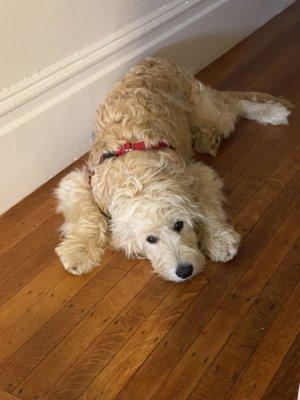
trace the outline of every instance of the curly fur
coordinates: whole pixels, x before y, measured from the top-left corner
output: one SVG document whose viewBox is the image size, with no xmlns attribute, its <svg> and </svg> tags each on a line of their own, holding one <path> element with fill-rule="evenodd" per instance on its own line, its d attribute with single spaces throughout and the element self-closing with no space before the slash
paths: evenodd
<svg viewBox="0 0 300 400">
<path fill-rule="evenodd" d="M 89 186 L 87 169 L 72 172 L 62 180 L 56 192 L 59 203 L 59 211 L 63 213 L 66 221 L 62 228 L 63 241 L 56 250 L 65 268 L 71 273 L 78 274 L 87 272 L 99 264 L 107 241 L 115 248 L 124 250 L 127 256 L 145 257 L 150 260 L 155 271 L 164 278 L 178 282 L 183 280 L 177 273 L 178 265 L 193 265 L 193 276 L 204 268 L 204 253 L 214 261 L 226 262 L 236 254 L 241 238 L 228 223 L 223 208 L 222 182 L 216 172 L 201 162 L 193 162 L 193 147 L 198 151 L 216 155 L 222 138 L 227 138 L 234 129 L 237 120 L 241 117 L 253 119 L 261 123 L 286 124 L 290 105 L 287 100 L 277 99 L 270 95 L 259 93 L 221 92 L 204 85 L 170 61 L 148 58 L 139 65 L 131 69 L 127 75 L 114 86 L 97 112 L 97 135 L 88 160 L 88 169 L 94 173 Z M 106 151 L 116 150 L 126 142 L 144 141 L 148 147 L 161 140 L 166 141 L 175 148 L 140 152 L 129 152 L 122 157 L 108 159 L 99 165 L 100 155 Z M 179 220 L 185 222 L 182 231 L 176 232 L 173 225 Z M 149 234 L 160 239 L 154 244 L 148 243 L 146 239 Z"/>
</svg>

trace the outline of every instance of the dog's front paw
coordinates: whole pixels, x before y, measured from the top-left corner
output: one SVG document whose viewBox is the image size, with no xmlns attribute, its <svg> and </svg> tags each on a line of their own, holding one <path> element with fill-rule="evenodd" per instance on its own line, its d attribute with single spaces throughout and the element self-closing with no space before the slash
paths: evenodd
<svg viewBox="0 0 300 400">
<path fill-rule="evenodd" d="M 89 272 L 93 269 L 95 265 L 95 261 L 88 253 L 82 245 L 77 245 L 76 247 L 72 246 L 66 241 L 64 241 L 57 246 L 55 250 L 57 255 L 58 255 L 63 266 L 65 270 L 74 275 L 80 275 L 85 274 Z"/>
<path fill-rule="evenodd" d="M 209 238 L 206 243 L 205 250 L 206 253 L 212 261 L 217 262 L 227 262 L 231 260 L 237 253 L 238 249 L 241 239 L 240 235 L 230 226 L 229 227 L 225 227 L 217 232 Z"/>
</svg>

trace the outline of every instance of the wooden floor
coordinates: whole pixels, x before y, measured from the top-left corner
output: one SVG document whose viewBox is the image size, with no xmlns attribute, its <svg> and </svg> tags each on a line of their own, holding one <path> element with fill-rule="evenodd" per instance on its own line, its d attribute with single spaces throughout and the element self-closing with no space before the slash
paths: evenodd
<svg viewBox="0 0 300 400">
<path fill-rule="evenodd" d="M 300 324 L 299 243 L 300 210 L 297 196 L 299 192 L 300 68 L 300 6 L 299 1 L 198 75 L 205 82 L 222 89 L 259 90 L 288 97 L 296 106 L 289 126 L 259 126 L 249 121 L 242 121 L 233 137 L 223 146 L 217 159 L 205 158 L 208 163 L 216 168 L 225 180 L 229 214 L 238 231 L 244 236 L 238 256 L 228 264 L 207 263 L 206 272 L 186 284 L 172 284 L 152 275 L 148 261 L 127 261 L 122 254 L 107 251 L 102 266 L 85 277 L 73 277 L 63 270 L 53 250 L 59 239 L 57 231 L 62 219 L 54 213 L 55 205 L 52 190 L 65 172 L 53 179 L 0 218 L 0 364 L 0 400 L 22 399 L 75 400 L 99 399 L 140 400 L 194 400 L 259 399 L 268 400 L 295 399 L 300 376 L 300 343 L 298 333 Z"/>
</svg>

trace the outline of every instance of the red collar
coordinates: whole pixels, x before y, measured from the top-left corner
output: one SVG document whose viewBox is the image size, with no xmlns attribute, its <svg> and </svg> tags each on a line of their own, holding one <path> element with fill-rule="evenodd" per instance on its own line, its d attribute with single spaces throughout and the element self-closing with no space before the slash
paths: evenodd
<svg viewBox="0 0 300 400">
<path fill-rule="evenodd" d="M 156 150 L 165 148 L 169 148 L 175 151 L 174 147 L 163 141 L 159 141 L 156 145 L 152 145 L 147 147 L 144 141 L 140 141 L 142 142 L 131 143 L 133 142 L 127 142 L 117 150 L 115 151 L 111 151 L 103 153 L 102 154 L 100 158 L 99 164 L 106 160 L 106 159 L 114 157 L 119 157 L 131 151 L 135 151 Z M 92 171 L 89 175 L 89 183 L 91 183 L 91 179 L 95 172 L 96 171 Z"/>
<path fill-rule="evenodd" d="M 131 143 L 133 142 L 127 142 L 117 150 L 115 151 L 111 151 L 103 153 L 100 158 L 99 164 L 101 163 L 108 158 L 117 157 L 119 157 L 131 151 L 139 151 L 152 150 L 156 150 L 165 148 L 169 148 L 174 150 L 174 147 L 163 141 L 159 141 L 156 145 L 152 145 L 147 147 L 144 141 L 140 141 L 142 142 Z"/>
</svg>

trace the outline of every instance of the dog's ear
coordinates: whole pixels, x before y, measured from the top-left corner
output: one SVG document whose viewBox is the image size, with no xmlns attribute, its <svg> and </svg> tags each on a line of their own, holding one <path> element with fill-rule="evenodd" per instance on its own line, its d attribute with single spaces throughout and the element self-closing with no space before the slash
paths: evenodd
<svg viewBox="0 0 300 400">
<path fill-rule="evenodd" d="M 57 211 L 63 214 L 65 221 L 61 228 L 63 241 L 56 247 L 56 251 L 65 269 L 71 273 L 77 275 L 88 272 L 96 266 L 100 264 L 101 260 L 107 240 L 108 222 L 105 214 L 100 210 L 93 197 L 89 183 L 89 174 L 86 167 L 81 170 L 75 170 L 63 178 L 55 192 L 58 202 L 58 206 Z"/>
</svg>

